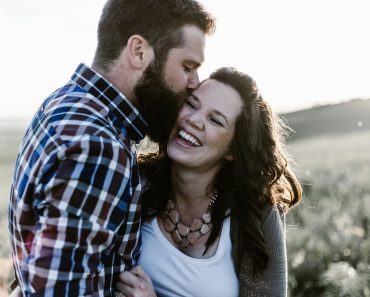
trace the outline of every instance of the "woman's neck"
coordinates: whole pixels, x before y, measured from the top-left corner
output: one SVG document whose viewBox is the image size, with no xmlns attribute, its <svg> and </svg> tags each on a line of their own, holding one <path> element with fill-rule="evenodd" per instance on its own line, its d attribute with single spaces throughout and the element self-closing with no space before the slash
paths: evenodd
<svg viewBox="0 0 370 297">
<path fill-rule="evenodd" d="M 178 208 L 181 212 L 204 213 L 208 206 L 210 197 L 214 191 L 212 184 L 216 171 L 216 170 L 205 172 L 199 172 L 172 164 L 171 169 L 171 174 L 173 193 L 175 202 Z"/>
</svg>

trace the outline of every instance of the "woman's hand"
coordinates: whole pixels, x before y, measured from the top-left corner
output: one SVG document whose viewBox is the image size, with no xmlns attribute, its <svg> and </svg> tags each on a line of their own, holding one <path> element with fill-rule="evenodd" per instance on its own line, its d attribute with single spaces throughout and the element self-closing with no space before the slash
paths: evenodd
<svg viewBox="0 0 370 297">
<path fill-rule="evenodd" d="M 153 285 L 150 278 L 143 270 L 140 266 L 136 266 L 129 270 L 124 272 L 120 273 L 118 283 L 117 281 L 116 287 L 119 293 L 116 293 L 116 296 L 123 297 L 156 297 L 156 294 L 154 290 Z"/>
</svg>

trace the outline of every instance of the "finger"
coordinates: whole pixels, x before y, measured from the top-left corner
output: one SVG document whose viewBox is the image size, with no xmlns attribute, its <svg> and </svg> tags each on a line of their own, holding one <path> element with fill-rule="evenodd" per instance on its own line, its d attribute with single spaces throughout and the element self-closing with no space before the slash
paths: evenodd
<svg viewBox="0 0 370 297">
<path fill-rule="evenodd" d="M 135 296 L 141 296 L 137 294 L 141 292 L 142 291 L 137 291 L 140 290 L 139 286 L 132 287 L 124 283 L 120 282 L 119 281 L 116 285 L 117 292 L 118 291 L 122 293 L 122 296 L 132 297 Z M 140 281 L 142 282 L 144 281 L 139 279 L 141 278 L 136 278 Z"/>
<path fill-rule="evenodd" d="M 114 293 L 114 297 L 127 297 L 127 295 L 123 294 L 125 293 L 115 291 Z"/>
<path fill-rule="evenodd" d="M 136 275 L 130 271 L 125 271 L 121 273 L 120 272 L 119 279 L 118 283 L 122 283 L 131 287 L 135 287 L 135 284 L 136 286 L 139 279 L 140 281 L 140 278 Z"/>
<path fill-rule="evenodd" d="M 141 267 L 142 266 L 136 266 L 130 269 L 131 274 L 132 273 L 138 277 L 146 281 L 151 281 L 150 277 L 149 277 Z"/>
</svg>

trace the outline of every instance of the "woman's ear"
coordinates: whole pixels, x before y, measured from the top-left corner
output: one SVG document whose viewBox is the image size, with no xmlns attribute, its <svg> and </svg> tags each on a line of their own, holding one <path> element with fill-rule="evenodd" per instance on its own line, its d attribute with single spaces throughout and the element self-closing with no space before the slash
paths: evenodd
<svg viewBox="0 0 370 297">
<path fill-rule="evenodd" d="M 152 47 L 151 47 L 146 39 L 140 35 L 135 34 L 131 36 L 128 40 L 127 45 L 128 57 L 130 64 L 132 68 L 137 69 L 145 70 L 149 64 L 150 64 L 154 57 L 154 51 Z"/>
<path fill-rule="evenodd" d="M 233 161 L 234 159 L 233 154 L 230 152 L 225 155 L 225 159 L 228 161 Z"/>
</svg>

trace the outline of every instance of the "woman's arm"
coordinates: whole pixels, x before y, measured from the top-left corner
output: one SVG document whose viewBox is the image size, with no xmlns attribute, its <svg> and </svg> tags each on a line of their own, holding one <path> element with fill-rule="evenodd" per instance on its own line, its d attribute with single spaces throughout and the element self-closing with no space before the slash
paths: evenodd
<svg viewBox="0 0 370 297">
<path fill-rule="evenodd" d="M 281 211 L 277 205 L 273 205 L 263 222 L 262 229 L 266 244 L 267 251 L 269 256 L 269 260 L 266 269 L 261 274 L 253 276 L 253 261 L 248 257 L 243 257 L 241 260 L 240 273 L 239 277 L 240 281 L 240 296 L 255 296 L 262 297 L 266 296 L 285 297 L 287 296 L 287 263 L 286 250 L 285 233 L 286 229 L 285 216 L 282 210 Z"/>
</svg>

